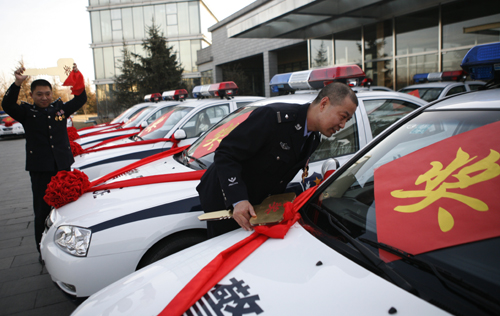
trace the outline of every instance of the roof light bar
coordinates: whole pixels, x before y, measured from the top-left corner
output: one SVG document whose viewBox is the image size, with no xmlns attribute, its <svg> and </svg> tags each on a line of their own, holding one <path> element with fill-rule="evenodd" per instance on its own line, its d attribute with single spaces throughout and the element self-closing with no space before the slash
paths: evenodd
<svg viewBox="0 0 500 316">
<path fill-rule="evenodd" d="M 171 90 L 163 92 L 162 96 L 163 98 L 163 100 L 172 100 L 181 101 L 186 99 L 188 95 L 188 93 L 186 89 L 179 89 L 175 90 Z"/>
<path fill-rule="evenodd" d="M 238 86 L 232 81 L 224 82 L 194 87 L 192 92 L 194 97 L 199 99 L 212 96 L 213 97 L 228 98 L 233 96 L 237 94 L 238 90 Z"/>
<path fill-rule="evenodd" d="M 273 92 L 284 92 L 286 93 L 301 89 L 320 89 L 329 84 L 336 81 L 345 83 L 352 86 L 358 86 L 365 77 L 365 74 L 359 66 L 355 65 L 346 65 L 344 66 L 336 66 L 325 68 L 302 71 L 275 75 L 270 81 L 270 85 Z"/>
<path fill-rule="evenodd" d="M 151 94 L 147 94 L 149 95 L 145 95 L 144 98 L 144 102 L 151 102 Z"/>
<path fill-rule="evenodd" d="M 462 62 L 461 66 L 463 70 L 470 74 L 471 78 L 475 80 L 483 80 L 500 79 L 500 42 L 497 43 L 478 45 L 470 49 L 465 56 Z"/>
<path fill-rule="evenodd" d="M 461 70 L 456 70 L 458 71 L 451 71 L 439 72 L 427 73 L 415 74 L 413 78 L 415 84 L 416 83 L 434 82 L 439 81 L 461 81 L 466 79 L 467 75 L 467 73 Z"/>
</svg>

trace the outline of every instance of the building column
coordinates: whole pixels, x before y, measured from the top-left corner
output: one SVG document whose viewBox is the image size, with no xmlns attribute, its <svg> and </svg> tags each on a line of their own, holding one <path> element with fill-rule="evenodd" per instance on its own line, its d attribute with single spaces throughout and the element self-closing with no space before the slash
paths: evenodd
<svg viewBox="0 0 500 316">
<path fill-rule="evenodd" d="M 278 64 L 277 53 L 275 52 L 265 51 L 263 54 L 264 79 L 264 85 L 265 97 L 269 98 L 270 96 L 271 98 L 271 90 L 269 84 L 270 81 L 272 77 L 278 73 Z"/>
<path fill-rule="evenodd" d="M 214 83 L 218 83 L 223 82 L 223 71 L 221 66 L 217 66 L 217 64 L 214 68 L 213 76 L 214 82 Z"/>
</svg>

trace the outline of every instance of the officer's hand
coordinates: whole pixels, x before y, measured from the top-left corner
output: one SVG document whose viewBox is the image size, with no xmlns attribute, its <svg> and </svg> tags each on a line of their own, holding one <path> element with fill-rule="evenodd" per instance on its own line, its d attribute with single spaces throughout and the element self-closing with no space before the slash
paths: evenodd
<svg viewBox="0 0 500 316">
<path fill-rule="evenodd" d="M 15 76 L 15 84 L 20 87 L 24 80 L 25 80 L 29 77 L 27 75 L 23 75 L 23 73 L 25 70 L 25 68 L 23 67 L 21 67 L 17 69 L 14 74 Z"/>
<path fill-rule="evenodd" d="M 247 201 L 246 200 L 238 203 L 235 207 L 233 211 L 233 217 L 236 222 L 244 229 L 247 231 L 252 231 L 253 229 L 249 221 L 250 217 L 256 216 L 253 206 Z"/>
<path fill-rule="evenodd" d="M 75 73 L 79 71 L 77 67 L 76 63 L 73 63 L 73 70 Z"/>
</svg>

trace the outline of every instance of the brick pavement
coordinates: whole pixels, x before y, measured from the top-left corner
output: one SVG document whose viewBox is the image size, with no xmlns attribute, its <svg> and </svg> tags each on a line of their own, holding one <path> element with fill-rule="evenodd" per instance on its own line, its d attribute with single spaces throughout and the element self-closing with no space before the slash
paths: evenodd
<svg viewBox="0 0 500 316">
<path fill-rule="evenodd" d="M 29 174 L 24 170 L 25 164 L 25 141 L 23 137 L 14 139 L 0 139 L 0 315 L 28 316 L 32 315 L 43 316 L 69 316 L 76 307 L 56 286 L 52 281 L 47 271 L 38 261 L 38 253 L 35 246 L 33 223 L 32 198 Z"/>
</svg>

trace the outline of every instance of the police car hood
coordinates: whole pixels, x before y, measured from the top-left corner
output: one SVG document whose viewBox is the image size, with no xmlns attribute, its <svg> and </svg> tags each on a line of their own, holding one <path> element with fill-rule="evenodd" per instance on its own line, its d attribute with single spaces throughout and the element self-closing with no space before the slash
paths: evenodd
<svg viewBox="0 0 500 316">
<path fill-rule="evenodd" d="M 294 224 L 284 239 L 270 239 L 266 241 L 218 283 L 218 292 L 210 290 L 191 310 L 191 315 L 199 315 L 198 310 L 204 315 L 232 315 L 258 315 L 390 315 L 390 310 L 396 311 L 398 315 L 447 315 L 447 313 L 377 276 L 326 246 L 310 234 L 300 224 Z M 89 315 L 157 315 L 194 276 L 219 253 L 251 234 L 239 229 L 192 247 L 159 261 L 124 278 L 96 293 L 79 306 L 72 315 L 78 316 Z"/>
<path fill-rule="evenodd" d="M 181 200 L 193 198 L 197 198 L 198 194 L 195 188 L 198 184 L 199 180 L 193 181 L 182 181 L 133 186 L 107 190 L 98 190 L 84 194 L 75 201 L 67 204 L 57 210 L 57 224 L 68 224 L 72 225 L 76 224 L 82 227 L 91 227 L 102 222 L 145 210 L 158 206 L 165 205 Z M 165 166 L 155 165 L 148 169 L 145 175 L 174 173 L 185 172 L 190 172 L 194 171 L 174 161 L 170 156 L 160 161 Z M 119 181 L 142 176 L 137 174 L 134 169 L 130 172 L 120 176 L 109 182 Z M 186 209 L 186 213 L 192 210 Z"/>
</svg>

